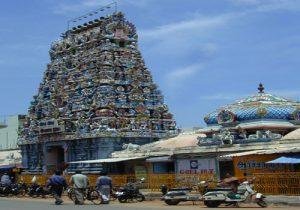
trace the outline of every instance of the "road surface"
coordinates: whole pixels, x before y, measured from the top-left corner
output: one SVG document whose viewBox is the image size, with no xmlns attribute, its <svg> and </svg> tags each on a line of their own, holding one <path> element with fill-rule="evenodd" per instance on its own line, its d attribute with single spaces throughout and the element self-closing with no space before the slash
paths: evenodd
<svg viewBox="0 0 300 210">
<path fill-rule="evenodd" d="M 201 203 L 197 203 L 196 205 L 192 205 L 192 203 L 183 203 L 176 206 L 169 206 L 158 200 L 152 201 L 147 201 L 139 203 L 133 203 L 121 204 L 116 201 L 112 202 L 108 205 L 94 205 L 87 201 L 85 205 L 74 205 L 70 200 L 66 200 L 64 204 L 58 206 L 54 204 L 53 199 L 43 199 L 13 198 L 0 198 L 0 209 L 3 210 L 53 210 L 57 209 L 62 210 L 74 210 L 78 209 L 85 210 L 101 209 L 106 210 L 152 210 L 156 209 L 160 210 L 164 209 L 169 210 L 191 210 L 208 209 Z M 241 209 L 245 210 L 247 209 L 252 210 L 259 209 L 263 209 L 257 207 L 254 205 L 248 206 L 250 205 L 241 205 Z M 297 209 L 292 207 L 286 207 L 271 206 L 267 209 L 274 209 L 278 210 L 290 208 Z M 225 210 L 236 209 L 238 208 L 218 207 L 221 209 L 227 209 Z"/>
</svg>

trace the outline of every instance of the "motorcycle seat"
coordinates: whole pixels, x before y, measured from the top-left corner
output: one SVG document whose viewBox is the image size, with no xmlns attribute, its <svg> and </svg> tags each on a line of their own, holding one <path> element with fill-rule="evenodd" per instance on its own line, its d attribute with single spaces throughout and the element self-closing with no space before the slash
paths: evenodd
<svg viewBox="0 0 300 210">
<path fill-rule="evenodd" d="M 170 191 L 165 195 L 170 196 L 179 196 L 186 195 L 186 193 L 182 191 Z"/>
</svg>

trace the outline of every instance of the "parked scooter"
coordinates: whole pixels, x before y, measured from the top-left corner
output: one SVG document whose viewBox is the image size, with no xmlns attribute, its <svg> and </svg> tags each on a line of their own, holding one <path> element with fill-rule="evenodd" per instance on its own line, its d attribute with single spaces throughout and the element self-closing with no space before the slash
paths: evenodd
<svg viewBox="0 0 300 210">
<path fill-rule="evenodd" d="M 201 192 L 194 194 L 191 193 L 192 189 L 193 188 L 172 188 L 168 190 L 167 189 L 165 185 L 161 186 L 161 192 L 163 193 L 163 197 L 160 199 L 163 200 L 166 204 L 171 205 L 176 205 L 182 202 L 192 201 L 193 203 L 202 199 L 202 193 L 206 191 L 208 187 L 208 183 L 204 181 L 202 181 L 196 186 L 195 186 L 199 192 L 199 188 L 201 188 Z"/>
<path fill-rule="evenodd" d="M 118 199 L 120 203 L 124 203 L 130 201 L 137 200 L 135 201 L 141 202 L 145 200 L 145 196 L 141 193 L 140 193 L 139 189 L 139 185 L 144 182 L 145 179 L 143 177 L 140 181 L 133 183 L 130 182 L 125 185 L 125 186 L 120 188 L 116 194 Z"/>
<path fill-rule="evenodd" d="M 264 195 L 253 190 L 248 181 L 244 181 L 238 188 L 238 192 L 236 193 L 232 192 L 231 188 L 216 189 L 213 191 L 209 191 L 203 195 L 204 204 L 208 207 L 212 207 L 213 208 L 217 207 L 222 204 L 231 205 L 236 205 L 240 202 L 247 203 L 253 202 L 257 204 L 261 207 L 267 207 L 267 204 L 265 200 L 265 196 Z"/>
</svg>

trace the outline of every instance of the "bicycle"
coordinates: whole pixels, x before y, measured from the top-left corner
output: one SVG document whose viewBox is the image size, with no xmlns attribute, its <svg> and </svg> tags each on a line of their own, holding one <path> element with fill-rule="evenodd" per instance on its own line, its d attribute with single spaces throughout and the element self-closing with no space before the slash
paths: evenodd
<svg viewBox="0 0 300 210">
<path fill-rule="evenodd" d="M 102 203 L 102 197 L 99 192 L 92 187 L 88 187 L 84 193 L 83 197 L 84 201 L 87 200 L 91 201 L 93 204 L 98 205 Z M 71 187 L 67 189 L 67 194 L 69 198 L 73 201 L 75 201 L 75 191 L 73 187 Z"/>
</svg>

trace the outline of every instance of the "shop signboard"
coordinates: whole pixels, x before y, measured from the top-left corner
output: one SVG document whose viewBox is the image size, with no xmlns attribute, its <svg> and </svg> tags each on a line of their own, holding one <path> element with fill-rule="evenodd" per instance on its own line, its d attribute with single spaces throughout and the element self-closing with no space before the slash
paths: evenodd
<svg viewBox="0 0 300 210">
<path fill-rule="evenodd" d="M 215 174 L 216 172 L 216 160 L 213 158 L 197 158 L 193 159 L 181 159 L 177 160 L 177 173 L 180 174 L 206 174 L 210 173 L 211 174 Z"/>
<path fill-rule="evenodd" d="M 273 172 L 283 172 L 287 170 L 288 170 L 287 166 L 283 164 L 266 164 L 266 162 L 270 161 L 279 157 L 281 155 L 275 154 L 263 154 L 261 155 L 249 155 L 245 156 L 233 157 L 234 171 L 234 175 L 237 177 L 244 177 L 244 173 L 250 175 L 254 173 Z"/>
</svg>

